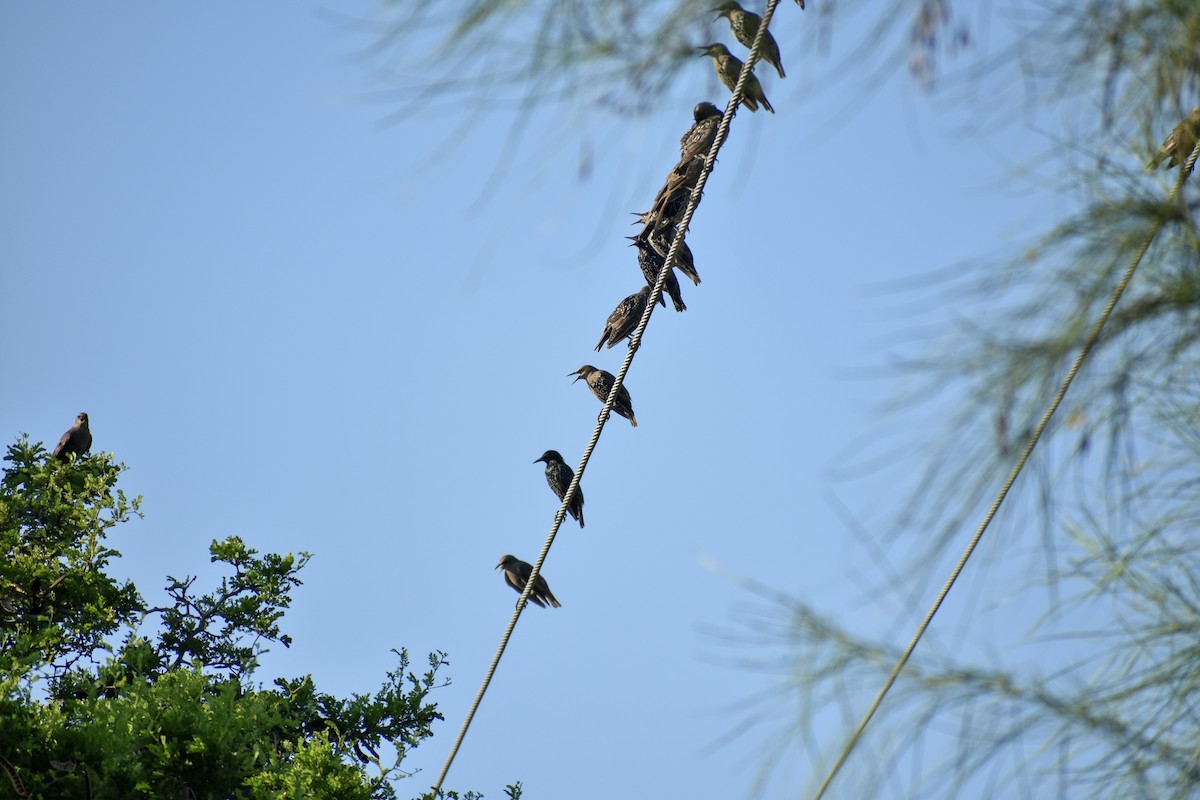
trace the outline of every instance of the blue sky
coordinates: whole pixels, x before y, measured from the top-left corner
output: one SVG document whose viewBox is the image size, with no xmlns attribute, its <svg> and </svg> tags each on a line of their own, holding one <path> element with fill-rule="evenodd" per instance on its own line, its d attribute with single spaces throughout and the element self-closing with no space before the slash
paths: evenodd
<svg viewBox="0 0 1200 800">
<path fill-rule="evenodd" d="M 113 543 L 126 556 L 117 566 L 155 603 L 165 574 L 206 576 L 209 540 L 237 533 L 261 551 L 314 553 L 285 624 L 295 646 L 269 654 L 259 678 L 310 673 L 325 692 L 373 692 L 397 649 L 448 651 L 453 685 L 435 696 L 447 720 L 404 766 L 424 770 L 400 791 L 415 796 L 435 778 L 517 598 L 492 569 L 505 552 L 533 561 L 558 508 L 534 459 L 551 447 L 576 464 L 601 406 L 567 375 L 585 362 L 616 372 L 624 350 L 592 351 L 611 307 L 640 286 L 627 213 L 646 208 L 674 159 L 695 102 L 728 98 L 699 58 L 647 118 L 615 118 L 602 108 L 570 109 L 583 133 L 561 127 L 562 109 L 540 109 L 502 184 L 488 182 L 513 110 L 447 107 L 410 108 L 399 125 L 379 124 L 395 107 L 363 98 L 377 86 L 356 54 L 370 39 L 339 29 L 313 5 L 277 2 L 187 6 L 123 3 L 8 5 L 0 11 L 0 257 L 8 388 L 0 397 L 0 433 L 8 443 L 23 431 L 51 447 L 79 410 L 90 413 L 95 445 L 130 466 L 121 486 L 145 497 L 145 519 L 119 530 Z M 823 57 L 801 47 L 816 16 L 782 2 L 774 25 L 789 79 L 763 78 L 778 115 L 740 113 L 688 236 L 703 284 L 683 287 L 688 312 L 656 311 L 627 381 L 640 427 L 611 419 L 584 478 L 587 529 L 566 524 L 543 570 L 564 608 L 527 610 L 446 785 L 499 796 L 504 783 L 522 779 L 530 797 L 741 796 L 752 783 L 765 730 L 731 741 L 732 703 L 774 685 L 779 677 L 738 666 L 749 657 L 706 631 L 716 625 L 736 630 L 753 597 L 705 566 L 704 557 L 814 602 L 860 630 L 888 629 L 896 614 L 864 596 L 863 554 L 827 499 L 831 492 L 870 524 L 902 500 L 909 487 L 885 480 L 832 483 L 828 471 L 880 421 L 883 402 L 904 384 L 885 378 L 888 352 L 909 330 L 913 308 L 936 320 L 929 295 L 879 293 L 872 288 L 1011 247 L 1060 212 L 1056 198 L 1004 190 L 1010 167 L 1045 143 L 1016 129 L 996 137 L 968 135 L 900 73 L 878 86 L 865 74 L 823 85 L 846 52 Z M 765 796 L 790 798 L 809 774 L 799 761 Z M 861 40 L 862 24 L 849 21 L 836 42 Z M 580 153 L 595 158 L 590 177 L 580 177 Z"/>
</svg>

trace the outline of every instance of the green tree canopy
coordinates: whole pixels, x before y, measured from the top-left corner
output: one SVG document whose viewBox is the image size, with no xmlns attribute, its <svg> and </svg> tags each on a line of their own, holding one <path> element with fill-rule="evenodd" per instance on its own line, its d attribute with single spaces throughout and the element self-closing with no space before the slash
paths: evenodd
<svg viewBox="0 0 1200 800">
<path fill-rule="evenodd" d="M 414 672 L 404 649 L 396 651 L 397 664 L 375 692 L 341 698 L 319 691 L 310 675 L 275 678 L 267 687 L 254 681 L 260 655 L 272 644 L 291 645 L 280 624 L 310 554 L 261 555 L 236 536 L 211 543 L 210 559 L 228 572 L 214 588 L 200 587 L 195 577 L 167 578 L 165 603 L 151 607 L 132 583 L 115 580 L 109 570 L 120 554 L 110 543 L 114 528 L 139 514 L 140 497 L 130 500 L 116 484 L 123 467 L 106 454 L 59 462 L 24 437 L 8 448 L 0 493 L 0 689 L 0 795 L 36 798 L 313 798 L 377 800 L 396 797 L 396 781 L 407 776 L 400 766 L 407 753 L 432 735 L 432 724 L 442 718 L 428 695 L 441 684 L 445 654 L 431 653 L 426 671 Z"/>
</svg>

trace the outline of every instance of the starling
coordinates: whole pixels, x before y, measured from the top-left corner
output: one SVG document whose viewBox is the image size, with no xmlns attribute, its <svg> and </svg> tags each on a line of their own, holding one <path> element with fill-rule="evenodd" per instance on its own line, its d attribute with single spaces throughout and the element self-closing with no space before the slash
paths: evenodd
<svg viewBox="0 0 1200 800">
<path fill-rule="evenodd" d="M 638 262 L 644 277 L 649 285 L 653 286 L 666 260 L 658 254 L 649 242 L 639 237 L 629 237 L 638 249 Z M 681 312 L 687 310 L 681 295 L 681 289 L 673 269 L 667 271 L 663 290 L 671 297 L 676 311 Z M 660 295 L 660 302 L 665 303 Z"/>
<path fill-rule="evenodd" d="M 625 238 L 649 242 L 656 254 L 665 258 L 669 250 L 671 242 L 677 228 L 672 225 L 669 230 L 656 230 L 653 226 L 652 214 L 648 212 L 635 213 L 647 226 L 639 236 Z M 685 274 L 695 285 L 699 285 L 701 281 L 695 267 L 694 256 L 685 240 L 680 240 L 675 267 Z"/>
<path fill-rule="evenodd" d="M 549 450 L 533 463 L 545 462 L 545 474 L 547 482 L 556 495 L 562 500 L 574 477 L 574 471 L 563 462 L 562 456 L 556 451 Z M 582 487 L 578 486 L 568 507 L 568 511 L 572 517 L 578 521 L 580 528 L 584 528 L 583 508 L 584 500 Z"/>
<path fill-rule="evenodd" d="M 598 353 L 603 345 L 607 344 L 610 349 L 623 339 L 631 335 L 644 312 L 651 287 L 647 285 L 641 288 L 638 292 L 623 299 L 609 316 L 607 320 L 600 340 L 595 349 Z"/>
<path fill-rule="evenodd" d="M 703 54 L 714 58 L 714 68 L 719 78 L 731 91 L 735 88 L 744 63 L 732 55 L 724 44 L 714 43 L 700 49 Z M 756 76 L 752 72 L 746 81 L 742 104 L 752 112 L 756 111 L 760 103 L 771 113 L 776 113 L 768 101 Z"/>
<path fill-rule="evenodd" d="M 699 285 L 701 281 L 695 267 L 693 254 L 685 240 L 681 240 L 677 252 L 675 267 L 685 274 L 695 285 Z M 647 239 L 657 254 L 665 258 L 670 249 L 671 237 L 666 235 L 655 237 L 652 233 Z M 669 232 L 674 235 L 674 228 Z"/>
<path fill-rule="evenodd" d="M 66 432 L 62 436 L 52 455 L 59 460 L 67 460 L 69 454 L 81 456 L 90 450 L 92 443 L 92 435 L 89 428 L 88 414 L 81 412 L 77 415 L 75 424 Z"/>
<path fill-rule="evenodd" d="M 745 10 L 736 2 L 730 0 L 712 10 L 719 12 L 717 18 L 726 17 L 737 41 L 749 49 L 758 33 L 762 20 L 758 15 Z M 775 67 L 781 79 L 786 77 L 780 58 L 779 48 L 771 33 L 767 31 L 764 35 L 760 51 L 760 58 Z"/>
<path fill-rule="evenodd" d="M 532 573 L 532 566 L 512 555 L 504 555 L 495 569 L 504 569 L 504 577 L 507 584 L 520 594 L 524 591 L 529 577 Z M 534 583 L 534 588 L 528 599 L 535 604 L 544 608 L 549 606 L 559 608 L 562 604 L 553 596 L 544 577 L 540 572 Z"/>
<path fill-rule="evenodd" d="M 696 105 L 693 111 L 694 123 L 680 140 L 681 163 L 696 157 L 705 158 L 716 136 L 717 130 L 723 116 L 723 112 L 710 102 L 705 101 Z"/>
<path fill-rule="evenodd" d="M 574 383 L 583 378 L 592 392 L 600 400 L 602 404 L 606 402 L 615 381 L 615 376 L 604 370 L 585 364 L 573 372 L 567 376 L 576 375 Z M 637 427 L 637 422 L 632 408 L 630 394 L 623 384 L 618 391 L 612 410 L 631 422 L 632 427 Z"/>
<path fill-rule="evenodd" d="M 662 230 L 678 224 L 681 220 L 692 194 L 702 175 L 705 163 L 703 158 L 694 158 L 687 161 L 681 161 L 674 167 L 659 191 L 648 214 L 654 221 L 656 230 Z"/>
<path fill-rule="evenodd" d="M 1152 171 L 1159 167 L 1161 163 L 1169 158 L 1168 168 L 1172 168 L 1179 164 L 1185 164 L 1200 135 L 1200 107 L 1196 107 L 1173 129 L 1163 142 L 1159 150 L 1147 163 L 1145 167 L 1146 171 Z"/>
</svg>

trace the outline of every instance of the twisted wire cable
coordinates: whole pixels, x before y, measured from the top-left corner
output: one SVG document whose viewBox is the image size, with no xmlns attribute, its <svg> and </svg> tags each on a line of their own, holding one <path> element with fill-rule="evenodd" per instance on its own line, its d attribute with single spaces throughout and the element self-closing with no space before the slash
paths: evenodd
<svg viewBox="0 0 1200 800">
<path fill-rule="evenodd" d="M 730 123 L 743 96 L 745 85 L 759 56 L 761 45 L 779 0 L 769 0 L 759 29 L 705 160 L 703 169 L 673 238 L 638 325 L 630 338 L 628 350 L 570 484 L 555 515 L 550 531 L 503 634 L 500 643 L 433 788 L 435 793 L 440 790 L 507 647 L 512 634 L 533 590 L 536 579 L 555 539 L 596 445 L 609 418 L 618 393 L 632 362 L 655 307 L 662 294 L 666 277 L 678 258 L 678 252 L 715 162 L 717 154 L 727 138 Z"/>
<path fill-rule="evenodd" d="M 860 722 L 842 750 L 837 760 L 814 796 L 814 800 L 821 800 L 854 748 L 921 639 L 1004 501 L 1086 359 L 1101 335 L 1103 329 L 1149 248 L 1166 222 L 1166 216 L 1159 215 L 1113 291 L 1103 311 L 1080 349 L 1051 402 L 1034 430 L 1012 470 L 922 622 Z M 1200 142 L 1197 142 L 1185 164 L 1180 164 L 1180 175 L 1164 203 L 1168 206 L 1175 203 L 1184 181 L 1191 172 L 1200 153 Z"/>
</svg>

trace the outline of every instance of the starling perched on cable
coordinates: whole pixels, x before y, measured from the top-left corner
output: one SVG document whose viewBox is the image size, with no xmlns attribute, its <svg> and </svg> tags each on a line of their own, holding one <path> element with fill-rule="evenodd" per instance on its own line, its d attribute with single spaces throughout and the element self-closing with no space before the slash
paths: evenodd
<svg viewBox="0 0 1200 800">
<path fill-rule="evenodd" d="M 1200 107 L 1196 107 L 1173 129 L 1163 142 L 1159 150 L 1147 163 L 1145 167 L 1146 171 L 1152 171 L 1160 166 L 1162 162 L 1169 158 L 1168 168 L 1172 168 L 1179 164 L 1185 164 L 1200 135 Z"/>
<path fill-rule="evenodd" d="M 66 460 L 70 454 L 81 456 L 90 450 L 92 443 L 92 435 L 89 428 L 88 414 L 81 412 L 77 415 L 75 424 L 66 432 L 62 436 L 52 455 L 59 460 Z"/>
<path fill-rule="evenodd" d="M 693 281 L 694 285 L 699 285 L 701 280 L 695 267 L 693 254 L 686 242 L 680 239 L 675 266 L 677 268 Z M 653 239 L 650 244 L 654 245 Z M 667 253 L 663 252 L 664 258 Z M 669 248 L 669 242 L 666 247 Z"/>
<path fill-rule="evenodd" d="M 732 92 L 736 86 L 744 63 L 732 55 L 724 44 L 714 43 L 700 49 L 703 55 L 710 56 L 714 59 L 714 68 L 721 81 Z M 776 113 L 768 101 L 756 76 L 752 73 L 748 75 L 742 100 L 742 104 L 752 112 L 756 111 L 760 103 L 771 113 Z"/>
<path fill-rule="evenodd" d="M 533 463 L 545 462 L 545 474 L 547 482 L 561 501 L 574 478 L 574 472 L 563 460 L 561 455 L 557 451 L 549 450 Z M 578 521 L 580 528 L 584 527 L 583 509 L 584 499 L 581 485 L 576 490 L 568 507 L 568 511 L 572 517 Z"/>
<path fill-rule="evenodd" d="M 657 281 L 657 277 L 665 262 L 663 256 L 659 255 L 651 244 L 638 236 L 629 237 L 638 249 L 638 262 L 644 277 L 649 285 L 653 286 Z M 687 310 L 681 295 L 681 289 L 673 269 L 667 271 L 664 284 L 664 290 L 671 297 L 676 311 L 681 312 Z M 660 294 L 660 301 L 665 306 Z"/>
<path fill-rule="evenodd" d="M 710 102 L 705 101 L 696 105 L 693 111 L 694 123 L 680 140 L 681 163 L 696 157 L 705 158 L 715 139 L 718 127 L 723 116 L 723 112 Z"/>
<path fill-rule="evenodd" d="M 718 12 L 718 18 L 726 17 L 735 38 L 744 46 L 749 49 L 758 33 L 762 20 L 758 15 L 745 10 L 736 2 L 730 0 L 713 9 Z M 767 31 L 764 35 L 760 51 L 760 59 L 775 67 L 781 79 L 787 77 L 781 65 L 779 48 L 771 32 Z"/>
<path fill-rule="evenodd" d="M 675 267 L 685 274 L 696 286 L 702 282 L 695 267 L 693 254 L 685 240 L 681 239 L 678 247 Z M 657 254 L 665 258 L 668 252 L 675 229 L 674 228 L 660 236 L 655 236 L 653 233 L 645 238 L 654 249 Z"/>
<path fill-rule="evenodd" d="M 655 230 L 661 231 L 678 224 L 681 220 L 692 194 L 702 175 L 705 163 L 703 158 L 694 158 L 678 163 L 671 171 L 657 195 L 648 214 L 650 218 L 654 220 Z"/>
<path fill-rule="evenodd" d="M 625 237 L 635 241 L 640 240 L 648 242 L 659 256 L 665 257 L 669 251 L 670 245 L 677 229 L 672 225 L 668 230 L 656 231 L 652 226 L 653 221 L 651 212 L 634 212 L 647 226 L 640 235 L 633 237 Z M 680 239 L 675 266 L 697 285 L 701 284 L 701 280 L 695 267 L 694 256 L 685 240 Z"/>
<path fill-rule="evenodd" d="M 602 404 L 606 402 L 615 380 L 615 376 L 604 370 L 585 364 L 574 372 L 568 374 L 568 376 L 575 375 L 575 382 L 584 379 L 592 393 L 600 400 Z M 632 408 L 630 394 L 623 384 L 618 391 L 612 410 L 630 421 L 632 426 L 637 428 L 637 422 Z"/>
<path fill-rule="evenodd" d="M 633 244 L 639 247 L 639 265 L 651 291 L 654 283 L 648 277 L 647 269 L 643 264 L 642 258 L 640 254 L 641 247 L 645 242 L 644 237 L 649 236 L 649 225 L 643 232 L 635 236 L 625 237 L 631 240 Z M 666 304 L 665 297 L 666 291 L 659 294 L 658 303 L 665 308 Z M 666 280 L 668 283 L 671 279 L 669 275 Z M 656 272 L 654 280 L 656 283 L 657 277 Z M 645 216 L 649 216 L 649 212 L 645 212 Z"/>
<path fill-rule="evenodd" d="M 519 559 L 512 555 L 504 555 L 495 569 L 504 569 L 505 582 L 520 594 L 523 593 L 533 569 L 530 564 Z M 539 573 L 534 583 L 534 588 L 528 599 L 535 604 L 544 608 L 550 606 L 557 608 L 561 607 L 561 603 L 553 595 L 544 576 Z"/>
<path fill-rule="evenodd" d="M 651 290 L 651 286 L 645 285 L 638 292 L 623 299 L 609 316 L 606 323 L 600 340 L 596 348 L 597 353 L 606 343 L 610 349 L 619 342 L 632 334 L 645 310 L 647 300 Z"/>
</svg>

